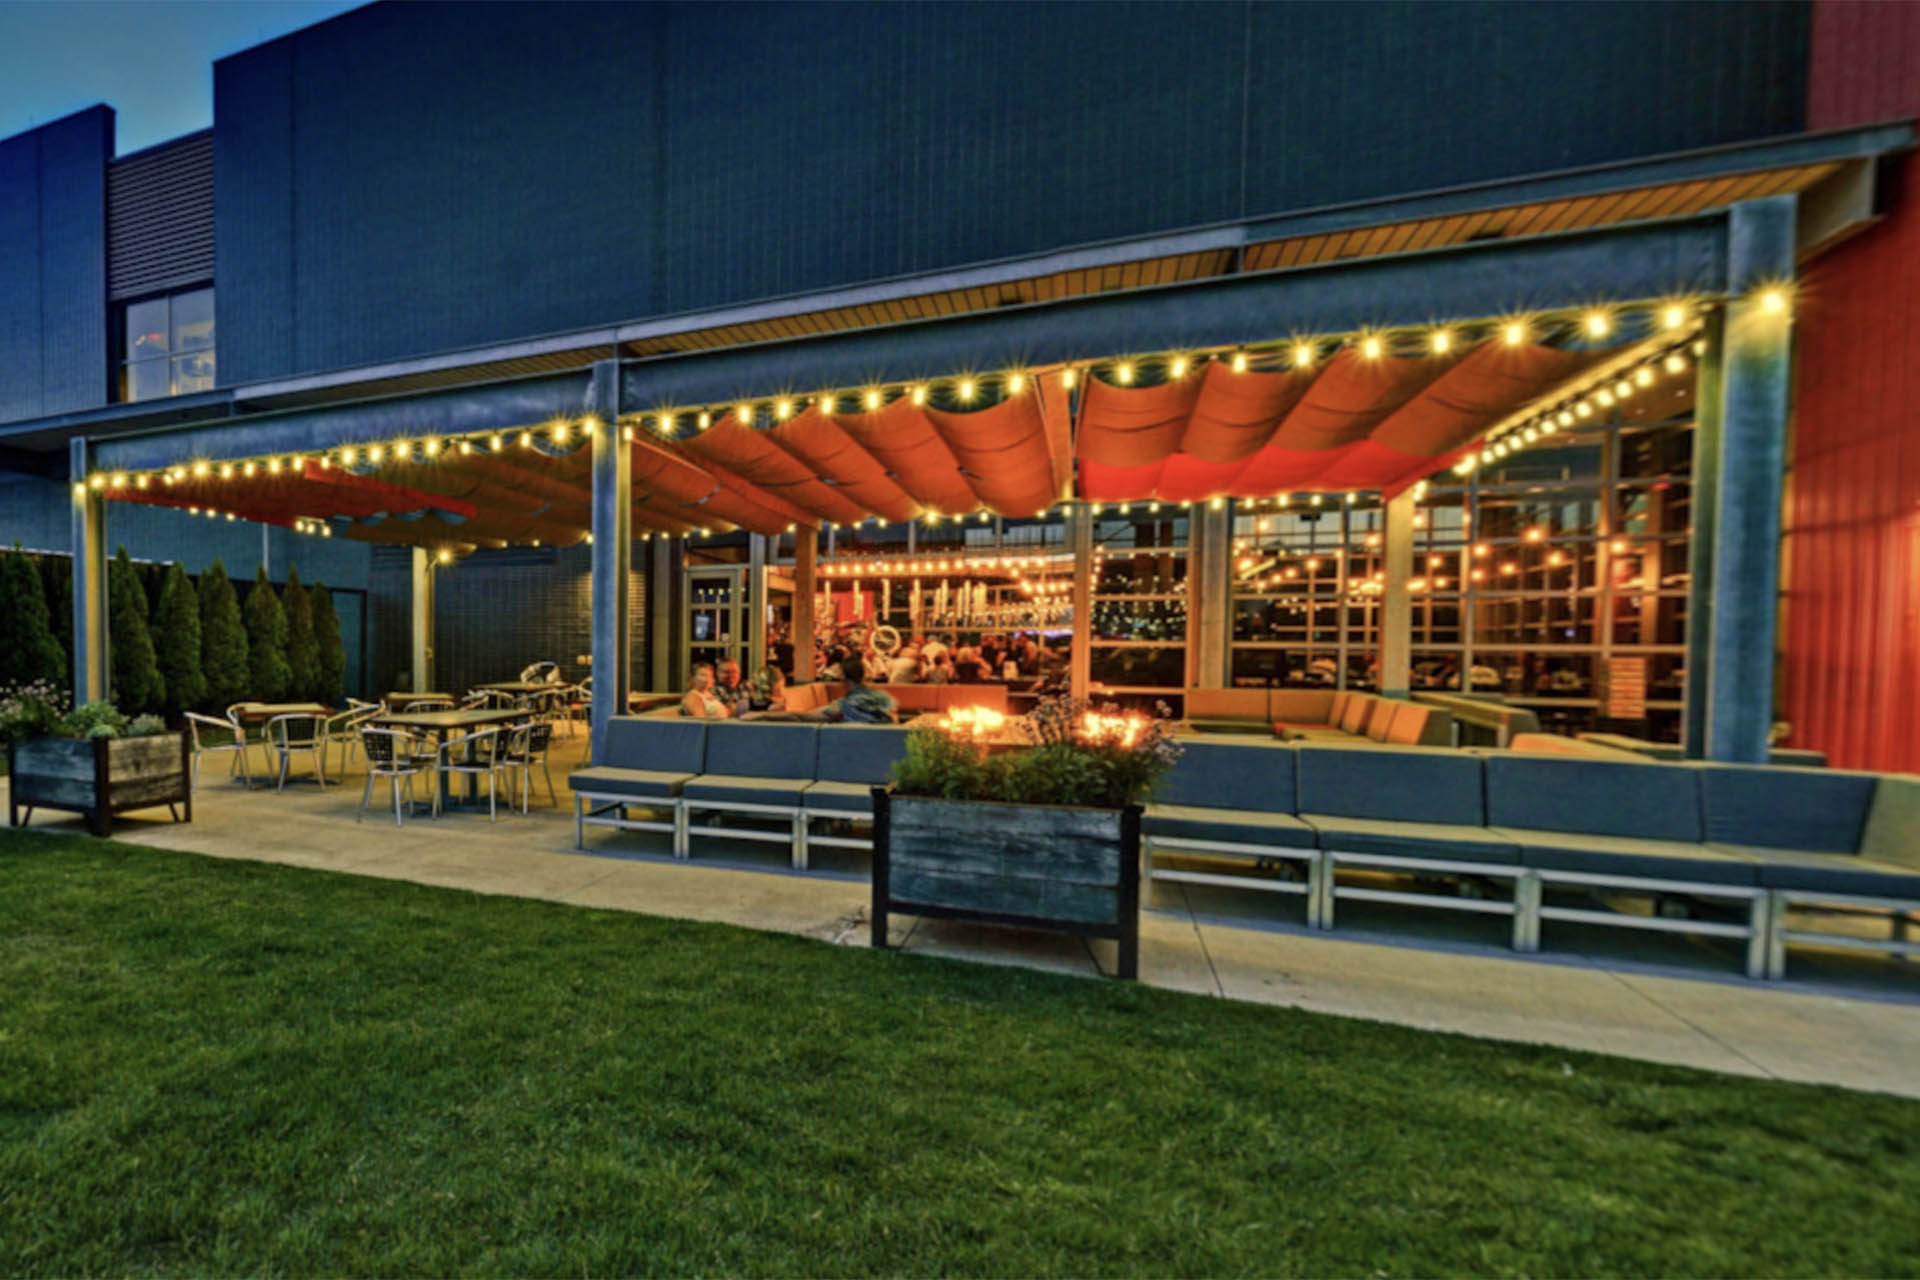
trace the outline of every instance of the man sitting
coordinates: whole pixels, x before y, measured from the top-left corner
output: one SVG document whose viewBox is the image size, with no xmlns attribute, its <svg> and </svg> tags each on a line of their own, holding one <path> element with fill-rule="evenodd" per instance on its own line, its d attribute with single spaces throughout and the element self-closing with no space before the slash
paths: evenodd
<svg viewBox="0 0 1920 1280">
<path fill-rule="evenodd" d="M 843 675 L 847 688 L 842 697 L 822 707 L 799 715 L 797 719 L 806 720 L 867 724 L 889 724 L 897 722 L 896 701 L 888 694 L 865 684 L 865 665 L 859 658 L 849 658 L 843 664 Z"/>
</svg>

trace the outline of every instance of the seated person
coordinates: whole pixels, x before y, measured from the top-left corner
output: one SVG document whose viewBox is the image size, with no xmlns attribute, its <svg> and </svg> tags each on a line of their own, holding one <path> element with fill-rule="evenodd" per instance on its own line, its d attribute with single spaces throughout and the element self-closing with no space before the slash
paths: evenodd
<svg viewBox="0 0 1920 1280">
<path fill-rule="evenodd" d="M 847 689 L 841 698 L 818 709 L 800 714 L 797 718 L 803 720 L 874 724 L 897 723 L 896 702 L 890 695 L 865 683 L 865 666 L 859 659 L 850 659 L 842 666 Z"/>
<path fill-rule="evenodd" d="M 736 712 L 743 709 L 749 694 L 749 689 L 744 679 L 738 659 L 726 658 L 717 667 L 713 694 Z"/>
<path fill-rule="evenodd" d="M 695 718 L 729 718 L 732 713 L 730 705 L 715 694 L 715 673 L 712 664 L 700 663 L 693 669 L 690 690 L 682 699 L 679 710 L 681 716 Z"/>
<path fill-rule="evenodd" d="M 925 683 L 937 685 L 951 684 L 955 678 L 954 668 L 946 650 L 942 648 L 937 656 L 930 663 L 925 678 Z"/>
<path fill-rule="evenodd" d="M 888 683 L 901 684 L 920 682 L 921 677 L 921 664 L 919 651 L 914 645 L 906 645 L 888 662 L 886 679 Z"/>
<path fill-rule="evenodd" d="M 769 665 L 757 670 L 748 686 L 744 701 L 736 704 L 736 716 L 785 709 L 786 674 L 780 667 Z"/>
<path fill-rule="evenodd" d="M 985 678 L 985 669 L 981 658 L 977 650 L 970 646 L 963 646 L 952 655 L 953 681 L 960 684 L 978 684 Z"/>
</svg>

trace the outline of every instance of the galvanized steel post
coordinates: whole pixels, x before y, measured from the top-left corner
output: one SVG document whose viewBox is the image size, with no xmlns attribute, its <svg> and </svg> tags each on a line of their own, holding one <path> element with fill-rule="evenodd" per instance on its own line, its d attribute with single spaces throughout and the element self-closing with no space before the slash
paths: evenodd
<svg viewBox="0 0 1920 1280">
<path fill-rule="evenodd" d="M 1379 618 L 1380 666 L 1378 689 L 1383 696 L 1406 699 L 1410 691 L 1411 580 L 1413 560 L 1414 497 L 1410 488 L 1385 502 L 1384 563 L 1385 579 Z"/>
<path fill-rule="evenodd" d="M 72 588 L 74 659 L 72 677 L 75 706 L 109 697 L 108 682 L 105 501 L 102 492 L 89 486 L 89 443 L 82 437 L 70 441 Z"/>
<path fill-rule="evenodd" d="M 593 366 L 589 394 L 589 412 L 597 421 L 592 444 L 592 616 L 591 620 L 593 760 L 599 761 L 609 720 L 628 711 L 631 682 L 631 623 L 629 611 L 631 559 L 631 450 L 624 438 L 619 421 L 619 367 L 616 361 L 600 361 Z"/>
</svg>

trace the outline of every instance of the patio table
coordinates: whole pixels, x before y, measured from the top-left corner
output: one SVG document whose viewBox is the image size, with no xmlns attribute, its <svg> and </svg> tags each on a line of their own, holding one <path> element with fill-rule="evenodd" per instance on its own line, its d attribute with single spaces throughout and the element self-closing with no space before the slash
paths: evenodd
<svg viewBox="0 0 1920 1280">
<path fill-rule="evenodd" d="M 516 709 L 464 709 L 460 710 L 408 713 L 389 712 L 374 717 L 368 722 L 375 727 L 409 728 L 427 731 L 434 736 L 436 747 L 442 746 L 452 737 L 491 725 L 501 725 L 526 719 L 526 712 Z M 446 773 L 439 773 L 438 784 L 441 806 L 445 810 L 451 803 L 449 782 Z M 477 803 L 477 776 L 467 775 L 467 801 Z"/>
<path fill-rule="evenodd" d="M 450 694 L 433 692 L 391 692 L 383 696 L 385 703 L 392 710 L 401 711 L 416 702 L 432 700 L 455 703 L 459 700 Z"/>
<path fill-rule="evenodd" d="M 323 719 L 333 714 L 331 709 L 318 703 L 304 702 L 279 704 L 251 703 L 237 705 L 232 710 L 234 716 L 244 724 L 250 725 L 263 723 L 281 715 L 295 714 L 316 716 Z"/>
</svg>

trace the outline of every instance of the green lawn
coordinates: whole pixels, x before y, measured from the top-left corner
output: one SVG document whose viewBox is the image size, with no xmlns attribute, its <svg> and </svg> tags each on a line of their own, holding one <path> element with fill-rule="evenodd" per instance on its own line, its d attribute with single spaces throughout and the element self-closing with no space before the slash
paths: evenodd
<svg viewBox="0 0 1920 1280">
<path fill-rule="evenodd" d="M 558 1273 L 1423 1274 L 1912 1274 L 1920 1264 L 1920 1103 L 1467 1039 L 1101 982 L 824 945 L 782 936 L 152 851 L 80 838 L 0 832 L 0 1273 Z"/>
</svg>

